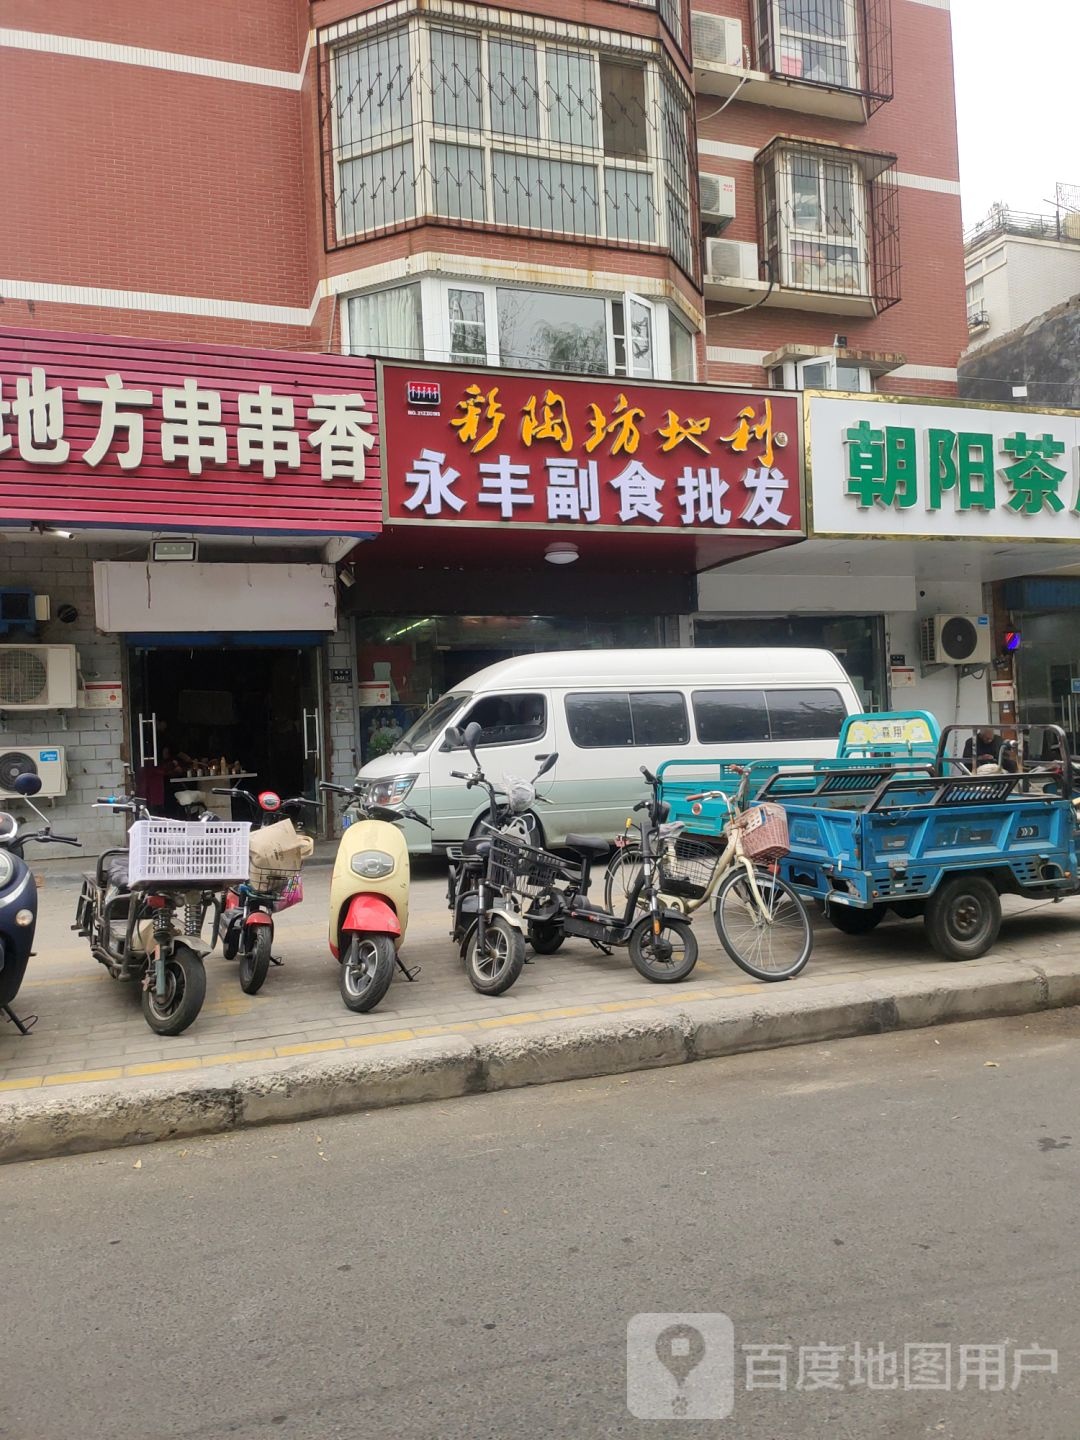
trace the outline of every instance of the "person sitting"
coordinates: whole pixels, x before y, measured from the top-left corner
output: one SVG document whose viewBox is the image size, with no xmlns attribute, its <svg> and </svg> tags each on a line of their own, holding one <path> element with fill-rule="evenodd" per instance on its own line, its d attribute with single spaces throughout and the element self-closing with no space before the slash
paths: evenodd
<svg viewBox="0 0 1080 1440">
<path fill-rule="evenodd" d="M 963 750 L 963 758 L 968 764 L 970 769 L 983 771 L 983 767 L 991 766 L 1009 773 L 1016 773 L 1018 768 L 1015 750 L 1011 744 L 989 726 L 979 727 L 975 735 L 968 739 Z"/>
</svg>

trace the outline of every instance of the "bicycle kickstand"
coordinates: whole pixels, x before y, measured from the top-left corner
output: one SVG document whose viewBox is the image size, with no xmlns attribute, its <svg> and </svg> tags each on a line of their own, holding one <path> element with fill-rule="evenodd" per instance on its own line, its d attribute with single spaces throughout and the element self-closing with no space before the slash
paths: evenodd
<svg viewBox="0 0 1080 1440">
<path fill-rule="evenodd" d="M 422 967 L 418 965 L 411 968 L 406 965 L 398 954 L 395 958 L 398 969 L 403 973 L 408 981 L 413 982 L 421 971 Z"/>
<path fill-rule="evenodd" d="M 0 1011 L 7 1020 L 14 1024 L 21 1034 L 28 1035 L 39 1018 L 35 1015 L 29 1016 L 22 1020 L 8 1005 L 0 1006 Z"/>
</svg>

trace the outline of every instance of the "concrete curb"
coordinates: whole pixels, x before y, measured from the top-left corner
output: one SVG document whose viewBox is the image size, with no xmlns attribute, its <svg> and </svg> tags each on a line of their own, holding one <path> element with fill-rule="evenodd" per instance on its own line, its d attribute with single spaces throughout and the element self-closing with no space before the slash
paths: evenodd
<svg viewBox="0 0 1080 1440">
<path fill-rule="evenodd" d="M 370 1047 L 342 1060 L 267 1061 L 160 1080 L 63 1087 L 47 1092 L 14 1092 L 0 1104 L 0 1164 L 393 1106 L 675 1065 L 751 1051 L 969 1020 L 1026 1013 L 1080 1004 L 1080 961 L 1061 958 L 1039 965 L 972 962 L 957 970 L 955 985 L 915 974 L 878 982 L 843 983 L 819 987 L 784 985 L 763 988 L 760 995 L 697 1003 L 690 1009 L 673 1005 L 576 1020 L 538 1023 L 519 1030 L 495 1030 L 478 1040 L 457 1036 Z"/>
</svg>

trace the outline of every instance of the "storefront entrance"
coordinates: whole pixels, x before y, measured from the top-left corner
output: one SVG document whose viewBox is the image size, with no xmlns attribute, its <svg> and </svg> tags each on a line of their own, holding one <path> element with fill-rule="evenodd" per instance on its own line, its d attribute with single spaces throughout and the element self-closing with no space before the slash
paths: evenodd
<svg viewBox="0 0 1080 1440">
<path fill-rule="evenodd" d="M 285 796 L 303 794 L 315 799 L 318 780 L 322 777 L 320 678 L 320 648 L 316 645 L 260 645 L 244 643 L 214 647 L 171 644 L 166 642 L 128 646 L 132 769 L 138 790 L 157 812 L 177 814 L 176 793 L 185 778 L 221 774 L 222 762 L 231 776 L 213 782 L 254 790 L 270 788 Z"/>
</svg>

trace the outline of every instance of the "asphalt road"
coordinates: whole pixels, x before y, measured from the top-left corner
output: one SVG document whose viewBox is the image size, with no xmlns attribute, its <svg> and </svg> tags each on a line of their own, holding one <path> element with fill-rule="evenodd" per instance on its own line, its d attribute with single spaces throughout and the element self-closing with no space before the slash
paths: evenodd
<svg viewBox="0 0 1080 1440">
<path fill-rule="evenodd" d="M 537 1440 L 560 1437 L 736 1435 L 739 1440 L 1036 1440 L 1076 1440 L 1080 1410 L 1080 1318 L 1077 1307 L 1080 1011 L 747 1056 L 655 1072 L 0 1170 L 3 1320 L 0 1336 L 0 1436 L 14 1440 L 126 1440 L 167 1437 Z M 639 1312 L 726 1312 L 734 1324 L 733 1418 L 637 1420 L 626 1410 L 627 1324 Z M 636 1322 L 645 1339 L 636 1371 L 660 1398 L 722 1394 L 723 1322 L 692 1320 L 707 1357 L 684 1389 L 655 1363 L 657 1322 Z M 786 1388 L 766 1389 L 763 1363 L 747 1388 L 748 1345 L 788 1345 Z M 901 1358 L 905 1344 L 938 1347 L 922 1379 L 943 1385 L 942 1356 L 950 1357 L 950 1389 L 914 1390 Z M 1015 1374 L 1017 1349 L 1057 1350 L 1059 1374 Z M 685 1330 L 660 1343 L 700 1360 L 702 1345 Z"/>
</svg>

